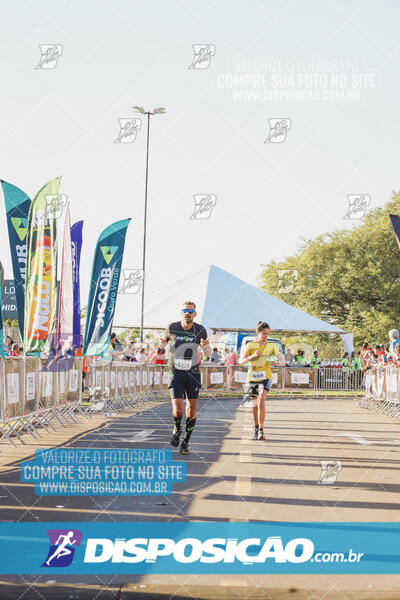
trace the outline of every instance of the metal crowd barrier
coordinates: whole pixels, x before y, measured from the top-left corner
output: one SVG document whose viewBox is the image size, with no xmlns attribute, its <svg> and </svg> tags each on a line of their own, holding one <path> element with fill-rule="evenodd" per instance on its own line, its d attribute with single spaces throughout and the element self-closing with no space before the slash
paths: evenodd
<svg viewBox="0 0 400 600">
<path fill-rule="evenodd" d="M 27 357 L 8 357 L 0 360 L 0 432 L 13 444 L 15 436 L 24 444 L 21 433 L 28 433 L 35 437 L 40 437 L 39 429 L 55 430 L 57 425 L 66 426 L 77 421 L 80 416 L 88 417 L 94 412 L 103 412 L 112 417 L 121 411 L 152 401 L 164 401 L 169 399 L 169 377 L 168 366 L 92 359 L 85 378 L 82 382 L 82 357 L 65 358 L 53 361 L 27 355 Z M 273 389 L 282 390 L 308 389 L 333 390 L 359 390 L 363 384 L 361 372 L 345 372 L 339 369 L 329 368 L 314 369 L 303 367 L 272 367 Z M 236 365 L 227 366 L 214 364 L 200 365 L 202 393 L 211 397 L 242 394 L 247 380 L 247 367 Z M 396 412 L 399 404 L 398 371 L 395 367 L 367 372 L 365 406 L 372 404 L 385 410 L 390 405 L 390 412 Z M 82 398 L 82 385 L 88 393 L 86 399 Z"/>
<path fill-rule="evenodd" d="M 364 408 L 396 417 L 400 417 L 400 389 L 399 384 L 400 382 L 399 369 L 396 365 L 389 365 L 385 367 L 375 367 L 367 370 L 364 377 L 365 383 L 365 395 L 360 401 L 359 405 Z"/>
<path fill-rule="evenodd" d="M 28 433 L 36 438 L 40 437 L 40 428 L 50 431 L 56 429 L 55 420 L 63 427 L 77 421 L 77 415 L 85 415 L 79 403 L 81 402 L 82 360 L 79 356 L 54 362 L 31 356 L 25 357 L 8 357 L 0 361 L 0 431 L 13 445 L 15 437 L 23 444 L 22 432 Z"/>
</svg>

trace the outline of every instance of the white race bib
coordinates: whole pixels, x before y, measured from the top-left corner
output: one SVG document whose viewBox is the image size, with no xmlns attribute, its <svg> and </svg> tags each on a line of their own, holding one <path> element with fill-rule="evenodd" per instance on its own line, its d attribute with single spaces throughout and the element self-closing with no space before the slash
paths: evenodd
<svg viewBox="0 0 400 600">
<path fill-rule="evenodd" d="M 262 380 L 267 379 L 265 371 L 255 371 L 251 373 L 251 381 L 258 381 Z"/>
<path fill-rule="evenodd" d="M 186 370 L 184 371 L 191 369 L 192 365 L 192 360 L 188 359 L 182 359 L 176 358 L 174 362 L 174 365 L 176 369 L 181 370 Z"/>
</svg>

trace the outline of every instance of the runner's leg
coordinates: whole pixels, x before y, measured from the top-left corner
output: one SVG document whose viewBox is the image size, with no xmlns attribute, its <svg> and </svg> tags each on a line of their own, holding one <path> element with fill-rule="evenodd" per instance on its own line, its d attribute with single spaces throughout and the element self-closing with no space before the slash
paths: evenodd
<svg viewBox="0 0 400 600">
<path fill-rule="evenodd" d="M 252 384 L 250 388 L 249 392 L 251 396 L 253 407 L 254 428 L 254 432 L 252 438 L 253 440 L 257 440 L 258 438 L 259 423 L 258 406 L 258 385 L 257 385 Z"/>
<path fill-rule="evenodd" d="M 265 401 L 267 394 L 267 390 L 263 390 L 258 399 L 258 414 L 259 428 L 258 435 L 257 439 L 260 440 L 266 439 L 264 437 L 264 433 L 263 429 L 264 429 L 265 416 L 266 412 L 265 407 Z"/>
<path fill-rule="evenodd" d="M 200 373 L 196 374 L 188 374 L 185 389 L 187 398 L 186 407 L 186 429 L 184 438 L 182 442 L 180 452 L 185 454 L 190 452 L 189 447 L 189 441 L 193 431 L 196 421 L 197 408 L 198 400 L 198 396 L 201 384 L 200 381 Z"/>
<path fill-rule="evenodd" d="M 179 446 L 179 442 L 181 431 L 181 423 L 184 411 L 184 402 L 183 398 L 173 398 L 174 393 L 172 389 L 171 391 L 172 411 L 173 415 L 174 425 L 170 443 L 175 447 Z"/>
<path fill-rule="evenodd" d="M 179 375 L 173 374 L 169 387 L 171 397 L 174 426 L 170 442 L 172 446 L 177 447 L 179 443 L 181 431 L 181 422 L 184 412 L 184 397 L 185 395 L 183 381 Z"/>
<path fill-rule="evenodd" d="M 196 417 L 198 398 L 187 399 L 186 408 L 186 430 L 184 438 L 184 441 L 188 444 L 196 422 Z"/>
<path fill-rule="evenodd" d="M 264 425 L 266 413 L 266 408 L 265 403 L 267 395 L 270 390 L 272 386 L 272 379 L 268 379 L 263 382 L 263 389 L 261 395 L 259 396 L 258 409 L 258 417 L 259 423 L 258 440 L 265 440 L 264 433 Z"/>
</svg>

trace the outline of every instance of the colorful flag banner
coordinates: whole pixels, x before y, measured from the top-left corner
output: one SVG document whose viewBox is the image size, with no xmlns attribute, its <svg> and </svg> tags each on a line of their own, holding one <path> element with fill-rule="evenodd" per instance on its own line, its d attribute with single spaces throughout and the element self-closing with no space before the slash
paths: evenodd
<svg viewBox="0 0 400 600">
<path fill-rule="evenodd" d="M 399 248 L 400 250 L 400 216 L 394 215 L 389 215 L 391 220 L 392 225 L 396 238 Z"/>
<path fill-rule="evenodd" d="M 80 348 L 81 340 L 81 329 L 80 306 L 80 260 L 82 244 L 82 239 L 83 221 L 77 221 L 71 228 L 72 259 L 73 273 L 73 346 L 76 350 Z"/>
<path fill-rule="evenodd" d="M 59 196 L 60 178 L 55 178 L 42 187 L 36 195 L 31 204 L 28 217 L 26 278 L 25 295 L 24 346 L 25 353 L 49 351 L 47 340 L 55 334 L 57 263 L 57 221 L 54 203 L 54 198 Z"/>
<path fill-rule="evenodd" d="M 127 227 L 131 219 L 125 219 L 114 223 L 103 231 L 98 240 L 94 256 L 87 311 L 83 350 L 83 355 L 88 356 L 95 355 L 106 359 L 110 358 L 109 349 L 112 324 L 114 316 L 122 261 Z"/>
<path fill-rule="evenodd" d="M 4 358 L 5 354 L 4 351 L 4 334 L 3 321 L 2 300 L 2 287 L 4 280 L 4 269 L 2 264 L 0 261 L 0 358 Z"/>
<path fill-rule="evenodd" d="M 16 299 L 18 318 L 18 322 L 21 338 L 23 340 L 24 328 L 25 290 L 26 262 L 26 257 L 27 249 L 26 242 L 28 215 L 31 203 L 31 199 L 19 188 L 7 182 L 1 180 L 5 203 L 7 223 L 8 228 L 10 248 L 14 277 Z"/>
<path fill-rule="evenodd" d="M 69 204 L 67 204 L 64 221 L 64 230 L 62 250 L 61 275 L 59 290 L 58 315 L 57 326 L 57 343 L 56 345 L 57 353 L 64 355 L 72 348 L 73 342 L 72 335 L 73 337 L 73 265 L 71 241 L 71 229 Z"/>
</svg>

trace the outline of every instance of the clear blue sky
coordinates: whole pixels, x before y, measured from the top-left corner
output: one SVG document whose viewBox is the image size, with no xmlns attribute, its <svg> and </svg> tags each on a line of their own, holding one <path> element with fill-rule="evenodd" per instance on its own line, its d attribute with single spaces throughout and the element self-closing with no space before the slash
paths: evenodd
<svg viewBox="0 0 400 600">
<path fill-rule="evenodd" d="M 131 216 L 123 268 L 140 268 L 141 261 L 145 151 L 145 123 L 133 144 L 114 144 L 119 130 L 118 119 L 133 116 L 131 106 L 166 107 L 167 113 L 152 120 L 148 228 L 148 292 L 213 263 L 254 284 L 263 263 L 294 253 L 301 236 L 309 238 L 330 230 L 353 225 L 345 220 L 348 194 L 368 193 L 373 207 L 384 204 L 399 187 L 399 142 L 398 107 L 400 71 L 399 2 L 390 1 L 224 1 L 63 1 L 37 0 L 20 3 L 2 2 L 0 126 L 1 165 L 0 176 L 33 195 L 48 180 L 62 173 L 62 190 L 70 199 L 72 220 L 85 219 L 82 258 L 82 304 L 86 303 L 93 251 L 99 233 L 112 221 Z M 317 99 L 336 61 L 348 61 L 354 70 L 345 72 L 344 101 L 335 89 L 331 102 Z M 208 220 L 189 220 L 194 205 L 193 194 L 216 194 L 217 202 Z M 318 58 L 328 61 L 310 88 L 315 97 L 293 100 L 293 85 L 305 85 L 304 71 L 314 69 Z M 39 44 L 62 44 L 63 52 L 55 69 L 35 69 L 40 57 Z M 284 143 L 265 143 L 270 118 L 291 118 L 292 125 Z M 214 44 L 217 49 L 208 69 L 189 69 L 193 56 L 192 44 Z M 3 202 L 0 208 L 0 254 L 8 277 L 12 276 Z M 117 322 L 129 321 L 132 309 L 132 295 L 120 301 Z M 235 75 L 248 74 L 248 97 L 237 82 L 234 88 L 227 86 Z M 254 95 L 254 70 L 265 74 L 261 96 Z M 360 74 L 367 74 L 357 100 L 347 98 L 352 84 L 359 86 Z M 283 95 L 275 101 L 267 95 L 275 84 Z"/>
</svg>

